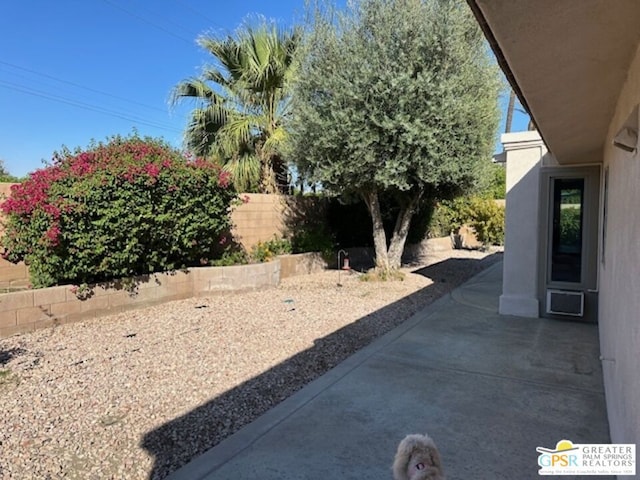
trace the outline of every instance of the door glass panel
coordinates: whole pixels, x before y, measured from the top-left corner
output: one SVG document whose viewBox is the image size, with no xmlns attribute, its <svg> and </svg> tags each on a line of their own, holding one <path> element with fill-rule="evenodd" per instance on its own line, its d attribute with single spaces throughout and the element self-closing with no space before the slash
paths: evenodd
<svg viewBox="0 0 640 480">
<path fill-rule="evenodd" d="M 582 271 L 582 252 L 584 193 L 584 179 L 577 179 L 555 178 L 553 186 L 553 222 L 551 268 L 551 280 L 555 281 L 581 283 Z"/>
</svg>

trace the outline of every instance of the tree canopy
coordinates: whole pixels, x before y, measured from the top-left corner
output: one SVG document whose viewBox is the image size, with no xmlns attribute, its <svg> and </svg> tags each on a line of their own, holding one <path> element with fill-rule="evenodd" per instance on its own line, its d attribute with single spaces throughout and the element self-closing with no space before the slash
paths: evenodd
<svg viewBox="0 0 640 480">
<path fill-rule="evenodd" d="M 333 193 L 360 196 L 368 206 L 373 221 L 377 263 L 380 268 L 398 268 L 411 217 L 420 201 L 472 187 L 477 181 L 480 168 L 490 158 L 499 119 L 498 96 L 501 85 L 498 70 L 475 20 L 466 3 L 460 0 L 362 0 L 351 3 L 343 12 L 327 6 L 316 9 L 300 52 L 299 73 L 294 87 L 289 150 L 292 159 L 305 177 L 322 183 L 324 188 Z M 383 230 L 380 212 L 380 195 L 392 197 L 400 207 L 390 244 Z"/>
<path fill-rule="evenodd" d="M 261 18 L 256 28 L 247 22 L 237 30 L 236 34 L 221 38 L 206 35 L 199 38 L 197 42 L 215 58 L 215 64 L 204 67 L 201 77 L 185 79 L 173 89 L 172 100 L 174 104 L 187 99 L 195 100 L 196 107 L 192 112 L 185 136 L 187 145 L 195 154 L 215 158 L 232 174 L 234 182 L 239 190 L 251 191 L 274 192 L 286 182 L 286 168 L 279 150 L 286 134 L 282 122 L 288 111 L 289 87 L 293 73 L 294 54 L 299 41 L 299 32 L 280 28 L 274 23 Z"/>
<path fill-rule="evenodd" d="M 4 160 L 0 159 L 0 182 L 7 183 L 18 183 L 22 180 L 21 179 L 9 173 L 8 169 L 6 167 Z"/>
</svg>

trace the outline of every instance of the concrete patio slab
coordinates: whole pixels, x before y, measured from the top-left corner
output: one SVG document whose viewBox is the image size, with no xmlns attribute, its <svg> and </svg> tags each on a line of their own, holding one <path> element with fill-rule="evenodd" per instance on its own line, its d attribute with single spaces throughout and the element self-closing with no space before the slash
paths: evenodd
<svg viewBox="0 0 640 480">
<path fill-rule="evenodd" d="M 573 322 L 500 316 L 497 312 L 502 263 L 497 263 L 359 352 L 223 442 L 171 475 L 170 480 L 223 479 L 390 479 L 393 458 L 397 444 L 408 433 L 429 433 L 439 445 L 448 479 L 539 479 L 536 446 L 553 447 L 563 438 L 578 443 L 609 443 L 599 350 L 597 325 Z"/>
</svg>

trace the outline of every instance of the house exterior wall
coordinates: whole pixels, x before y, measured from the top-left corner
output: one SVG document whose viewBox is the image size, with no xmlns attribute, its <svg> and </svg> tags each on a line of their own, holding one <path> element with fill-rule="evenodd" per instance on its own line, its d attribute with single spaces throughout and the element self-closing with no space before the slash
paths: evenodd
<svg viewBox="0 0 640 480">
<path fill-rule="evenodd" d="M 537 318 L 539 313 L 539 305 L 537 289 L 538 269 L 538 253 L 540 169 L 541 160 L 546 153 L 545 145 L 536 131 L 504 134 L 501 139 L 506 153 L 506 210 L 505 249 L 503 265 L 503 292 L 499 301 L 499 310 L 502 314 Z"/>
<path fill-rule="evenodd" d="M 599 319 L 601 351 L 611 437 L 612 443 L 631 443 L 640 444 L 640 224 L 640 154 L 625 152 L 612 146 L 612 139 L 640 100 L 640 55 L 637 51 L 629 70 L 627 80 L 619 96 L 615 114 L 609 128 L 604 154 L 604 172 L 608 179 L 603 200 L 605 204 L 603 216 L 604 246 L 600 267 Z"/>
</svg>

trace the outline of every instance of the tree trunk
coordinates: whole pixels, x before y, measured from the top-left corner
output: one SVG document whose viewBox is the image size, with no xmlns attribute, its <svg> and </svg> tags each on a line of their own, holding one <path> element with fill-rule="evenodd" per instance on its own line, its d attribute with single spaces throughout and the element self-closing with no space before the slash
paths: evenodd
<svg viewBox="0 0 640 480">
<path fill-rule="evenodd" d="M 272 194 L 277 193 L 278 189 L 277 188 L 275 176 L 273 168 L 272 158 L 269 156 L 265 156 L 267 157 L 262 158 L 261 164 L 262 168 L 261 181 L 261 189 L 262 193 Z"/>
<path fill-rule="evenodd" d="M 383 225 L 378 194 L 374 191 L 363 194 L 363 198 L 369 210 L 371 216 L 373 227 L 373 236 L 376 260 L 376 268 L 384 270 L 390 270 L 389 259 L 387 249 L 386 236 Z"/>
<path fill-rule="evenodd" d="M 386 234 L 384 229 L 380 207 L 379 198 L 377 192 L 370 192 L 363 195 L 364 200 L 369 210 L 371 216 L 373 227 L 373 235 L 376 260 L 376 268 L 386 271 L 401 268 L 401 260 L 409 230 L 411 220 L 416 210 L 418 204 L 422 196 L 422 191 L 419 191 L 407 204 L 402 206 L 395 223 L 394 230 L 388 250 L 387 247 Z"/>
<path fill-rule="evenodd" d="M 509 133 L 511 132 L 513 116 L 515 105 L 515 92 L 511 88 L 510 94 L 506 117 L 505 133 Z"/>
<path fill-rule="evenodd" d="M 394 230 L 389 248 L 388 255 L 389 267 L 392 269 L 400 268 L 402 256 L 409 230 L 410 223 L 422 195 L 422 192 L 418 192 L 410 201 L 407 205 L 401 208 L 395 223 Z"/>
<path fill-rule="evenodd" d="M 289 190 L 289 183 L 288 172 L 286 168 L 286 164 L 280 156 L 276 154 L 265 154 L 262 150 L 256 150 L 259 155 L 261 166 L 261 179 L 260 188 L 262 193 L 274 194 L 277 193 L 287 194 Z"/>
</svg>

